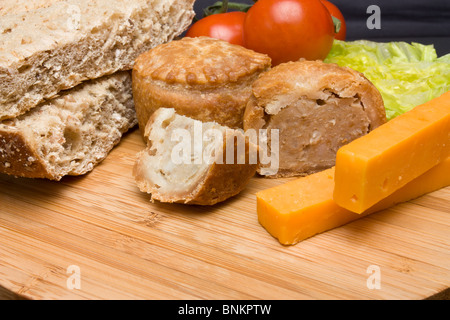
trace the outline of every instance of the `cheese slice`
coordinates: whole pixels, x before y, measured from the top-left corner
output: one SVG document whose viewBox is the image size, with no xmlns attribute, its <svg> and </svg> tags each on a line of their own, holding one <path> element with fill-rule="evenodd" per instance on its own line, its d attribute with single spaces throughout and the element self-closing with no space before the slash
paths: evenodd
<svg viewBox="0 0 450 320">
<path fill-rule="evenodd" d="M 353 141 L 339 149 L 336 156 L 334 199 L 337 204 L 359 214 L 364 211 L 442 161 L 450 155 L 450 90 L 442 95 L 399 116 L 375 129 L 366 135 Z"/>
<path fill-rule="evenodd" d="M 292 245 L 317 234 L 345 224 L 367 215 L 415 198 L 450 185 L 450 156 L 448 158 L 370 208 L 360 215 L 339 206 L 333 201 L 334 179 L 335 168 L 330 169 L 290 181 L 284 184 L 261 191 L 256 194 L 258 220 L 265 229 L 283 245 Z"/>
</svg>

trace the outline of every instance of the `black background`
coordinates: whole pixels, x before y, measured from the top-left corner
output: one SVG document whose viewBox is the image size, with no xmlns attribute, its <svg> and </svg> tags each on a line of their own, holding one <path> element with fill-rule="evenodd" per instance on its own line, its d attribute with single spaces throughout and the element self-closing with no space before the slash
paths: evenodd
<svg viewBox="0 0 450 320">
<path fill-rule="evenodd" d="M 411 42 L 413 41 L 425 44 L 434 44 L 439 56 L 450 53 L 450 0 L 331 0 L 331 2 L 338 6 L 345 18 L 347 25 L 347 40 L 352 40 L 365 39 L 377 41 L 404 41 Z M 381 29 L 368 29 L 366 25 L 367 20 L 371 14 L 366 13 L 367 9 L 371 5 L 376 5 L 380 7 L 381 15 Z M 216 2 L 216 0 L 197 0 L 194 6 L 198 18 L 202 18 L 202 9 Z M 235 2 L 254 3 L 250 0 L 231 0 Z"/>
</svg>

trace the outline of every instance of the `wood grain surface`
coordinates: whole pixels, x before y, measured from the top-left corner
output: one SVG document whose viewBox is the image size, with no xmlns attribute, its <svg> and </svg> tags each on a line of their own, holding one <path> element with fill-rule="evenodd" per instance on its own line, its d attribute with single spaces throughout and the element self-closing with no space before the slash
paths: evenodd
<svg viewBox="0 0 450 320">
<path fill-rule="evenodd" d="M 450 287 L 450 187 L 445 188 L 308 239 L 294 246 L 282 246 L 257 221 L 255 192 L 286 181 L 259 178 L 255 177 L 243 193 L 221 204 L 211 207 L 187 206 L 172 204 L 151 203 L 147 194 L 139 192 L 131 175 L 135 154 L 145 146 L 137 130 L 133 130 L 92 173 L 81 177 L 67 177 L 57 182 L 0 176 L 0 295 L 4 298 L 53 299 L 347 299 L 423 299 L 435 296 Z M 371 265 L 379 268 L 380 288 L 370 289 L 367 285 Z M 79 287 L 70 286 L 74 273 L 76 267 Z"/>
</svg>

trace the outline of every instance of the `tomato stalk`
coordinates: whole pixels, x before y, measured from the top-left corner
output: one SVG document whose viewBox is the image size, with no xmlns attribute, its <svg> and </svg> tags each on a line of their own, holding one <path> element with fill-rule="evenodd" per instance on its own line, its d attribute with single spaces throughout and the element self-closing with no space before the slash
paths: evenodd
<svg viewBox="0 0 450 320">
<path fill-rule="evenodd" d="M 336 34 L 339 33 L 339 32 L 341 28 L 341 23 L 340 19 L 336 18 L 337 17 L 332 16 L 332 18 L 334 26 L 334 30 Z"/>
<path fill-rule="evenodd" d="M 227 0 L 223 0 L 225 1 L 219 1 L 208 7 L 204 9 L 203 8 L 204 17 L 215 14 L 222 13 L 226 13 L 230 9 L 237 11 L 247 12 L 250 8 L 253 5 L 234 2 L 230 2 Z"/>
</svg>

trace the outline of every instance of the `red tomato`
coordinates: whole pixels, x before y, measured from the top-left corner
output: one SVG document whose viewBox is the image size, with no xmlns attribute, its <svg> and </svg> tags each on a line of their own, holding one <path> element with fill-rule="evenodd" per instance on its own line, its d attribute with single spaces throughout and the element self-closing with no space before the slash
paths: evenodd
<svg viewBox="0 0 450 320">
<path fill-rule="evenodd" d="M 222 13 L 210 15 L 195 22 L 186 33 L 186 37 L 193 37 L 206 36 L 227 41 L 233 44 L 244 45 L 243 38 L 243 26 L 246 15 L 246 12 L 235 11 L 233 12 Z"/>
<path fill-rule="evenodd" d="M 322 2 L 327 8 L 331 15 L 340 20 L 341 22 L 341 26 L 339 32 L 335 35 L 335 39 L 342 40 L 344 41 L 346 38 L 346 23 L 343 15 L 337 6 L 330 2 L 326 0 L 321 0 Z"/>
<path fill-rule="evenodd" d="M 265 53 L 269 55 L 272 59 L 272 64 L 275 65 L 289 61 L 295 61 L 301 58 L 310 60 L 325 59 L 331 49 L 334 38 L 334 25 L 330 14 L 324 5 L 318 0 L 259 0 L 248 10 L 244 25 L 244 36 L 245 46 L 258 52 Z"/>
</svg>

